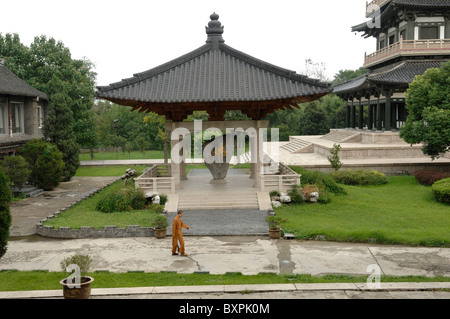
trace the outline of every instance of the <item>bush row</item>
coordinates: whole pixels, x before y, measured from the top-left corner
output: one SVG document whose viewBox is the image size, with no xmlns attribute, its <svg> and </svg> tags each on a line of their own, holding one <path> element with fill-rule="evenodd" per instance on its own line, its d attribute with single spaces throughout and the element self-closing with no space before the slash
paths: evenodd
<svg viewBox="0 0 450 319">
<path fill-rule="evenodd" d="M 375 170 L 355 169 L 356 170 L 335 171 L 330 174 L 337 183 L 341 183 L 347 185 L 359 185 L 363 186 L 368 185 L 379 185 L 386 184 L 388 181 L 387 177 L 382 173 Z"/>
<path fill-rule="evenodd" d="M 142 190 L 138 188 L 135 188 L 133 181 L 129 181 L 124 185 L 120 184 L 119 187 L 114 187 L 109 191 L 104 193 L 97 204 L 96 209 L 102 212 L 107 213 L 126 211 L 137 210 L 144 209 L 147 204 L 147 200 Z"/>
</svg>

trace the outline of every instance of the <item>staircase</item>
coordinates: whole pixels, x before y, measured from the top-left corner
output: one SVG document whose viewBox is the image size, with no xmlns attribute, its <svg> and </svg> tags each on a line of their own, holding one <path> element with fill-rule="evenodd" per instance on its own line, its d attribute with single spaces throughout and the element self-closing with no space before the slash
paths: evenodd
<svg viewBox="0 0 450 319">
<path fill-rule="evenodd" d="M 294 139 L 294 140 L 282 146 L 281 148 L 291 153 L 298 153 L 300 152 L 309 146 L 313 144 L 311 142 L 305 141 L 301 139 Z"/>
<path fill-rule="evenodd" d="M 248 193 L 232 194 L 180 194 L 178 201 L 178 209 L 185 210 L 193 210 L 228 209 L 259 209 L 258 196 L 256 192 L 246 192 Z"/>
<path fill-rule="evenodd" d="M 25 194 L 26 197 L 37 197 L 43 194 L 45 190 L 39 189 L 36 187 L 23 187 L 25 188 L 16 189 L 12 190 L 15 195 Z"/>
<path fill-rule="evenodd" d="M 357 132 L 349 130 L 335 130 L 320 138 L 335 142 L 340 143 L 348 141 L 352 138 L 352 140 L 360 135 L 360 132 Z"/>
</svg>

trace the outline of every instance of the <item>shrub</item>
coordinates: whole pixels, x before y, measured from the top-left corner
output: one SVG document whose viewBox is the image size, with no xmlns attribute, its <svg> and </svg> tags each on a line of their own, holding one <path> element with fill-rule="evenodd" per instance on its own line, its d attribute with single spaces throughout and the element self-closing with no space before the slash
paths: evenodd
<svg viewBox="0 0 450 319">
<path fill-rule="evenodd" d="M 303 186 L 309 184 L 314 184 L 323 189 L 331 193 L 338 195 L 346 194 L 346 191 L 340 186 L 336 182 L 329 174 L 319 171 L 309 171 L 302 167 L 296 166 L 291 167 L 296 173 L 301 174 L 301 185 Z"/>
<path fill-rule="evenodd" d="M 293 185 L 293 187 L 292 188 L 288 190 L 287 195 L 290 196 L 291 200 L 291 203 L 294 203 L 298 204 L 302 203 L 304 199 L 303 197 L 302 190 L 300 186 L 301 185 Z"/>
<path fill-rule="evenodd" d="M 339 144 L 334 144 L 332 149 L 330 151 L 330 155 L 328 156 L 328 160 L 335 171 L 337 171 L 342 167 L 342 163 L 340 160 L 339 156 L 339 152 L 341 149 L 341 145 Z"/>
<path fill-rule="evenodd" d="M 269 229 L 277 229 L 281 228 L 281 222 L 283 222 L 283 219 L 281 217 L 275 216 L 270 216 L 266 218 L 266 222 L 269 224 Z"/>
<path fill-rule="evenodd" d="M 17 188 L 21 188 L 28 180 L 30 176 L 31 172 L 28 162 L 21 156 L 9 156 L 5 157 L 1 162 L 0 160 L 0 166 L 3 166 L 4 172 L 9 178 L 12 183 L 13 187 Z"/>
<path fill-rule="evenodd" d="M 92 258 L 86 255 L 73 255 L 73 256 L 65 258 L 60 262 L 60 266 L 63 272 L 66 272 L 68 267 L 71 265 L 78 265 L 80 269 L 80 273 L 82 277 L 83 276 L 87 275 L 90 271 L 91 270 Z"/>
<path fill-rule="evenodd" d="M 3 173 L 3 170 L 0 166 L 0 258 L 6 253 L 9 234 L 9 229 L 11 225 L 11 220 L 12 218 L 10 213 L 9 204 L 12 197 L 12 193 L 9 186 L 10 182 L 8 177 Z"/>
<path fill-rule="evenodd" d="M 52 144 L 41 139 L 35 139 L 25 144 L 20 153 L 26 160 L 29 163 L 31 171 L 29 182 L 36 186 L 45 190 L 51 190 L 59 185 L 62 176 L 64 165 L 62 158 L 62 154 L 55 145 Z"/>
<path fill-rule="evenodd" d="M 159 214 L 154 220 L 153 223 L 153 227 L 156 229 L 166 229 L 169 225 L 167 217 L 164 215 Z"/>
<path fill-rule="evenodd" d="M 447 178 L 439 180 L 432 185 L 432 190 L 434 195 L 436 199 L 437 200 L 444 203 L 450 204 L 450 178 Z"/>
<path fill-rule="evenodd" d="M 167 203 L 168 199 L 168 196 L 165 194 L 161 194 L 160 196 L 159 194 L 160 200 L 160 205 L 163 206 Z"/>
<path fill-rule="evenodd" d="M 428 170 L 418 170 L 416 171 L 415 171 L 414 175 L 417 180 L 421 185 L 430 186 L 432 185 L 439 180 L 449 177 L 450 177 L 450 172 L 444 172 Z"/>
<path fill-rule="evenodd" d="M 347 185 L 377 185 L 386 184 L 388 181 L 387 177 L 382 173 L 375 170 L 356 169 L 358 170 L 348 170 L 344 171 L 332 172 L 330 175 L 334 178 L 336 182 L 341 183 Z"/>
<path fill-rule="evenodd" d="M 147 201 L 144 194 L 142 190 L 135 187 L 131 185 L 127 185 L 119 189 L 115 189 L 109 192 L 104 193 L 101 198 L 97 204 L 96 209 L 102 212 L 108 213 L 124 211 L 137 210 L 143 209 L 147 205 Z"/>
</svg>

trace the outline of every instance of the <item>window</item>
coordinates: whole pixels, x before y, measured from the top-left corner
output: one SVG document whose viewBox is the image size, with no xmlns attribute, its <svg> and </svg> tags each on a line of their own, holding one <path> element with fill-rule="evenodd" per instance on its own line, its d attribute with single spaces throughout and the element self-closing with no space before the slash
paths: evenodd
<svg viewBox="0 0 450 319">
<path fill-rule="evenodd" d="M 439 39 L 439 30 L 438 26 L 428 26 L 426 27 L 420 27 L 420 31 L 419 36 L 421 40 L 430 39 Z"/>
<path fill-rule="evenodd" d="M 43 111 L 41 106 L 37 106 L 37 111 L 38 127 L 41 128 L 42 128 L 44 119 L 44 116 Z"/>
<path fill-rule="evenodd" d="M 395 35 L 393 35 L 389 37 L 389 45 L 390 45 L 394 44 L 395 40 Z"/>
<path fill-rule="evenodd" d="M 19 102 L 12 102 L 11 105 L 11 110 L 12 114 L 11 115 L 12 129 L 12 133 L 15 134 L 24 133 L 24 107 L 23 103 Z"/>
<path fill-rule="evenodd" d="M 0 101 L 0 135 L 2 135 L 9 134 L 8 129 L 8 111 L 7 104 L 5 103 L 1 103 Z"/>
<path fill-rule="evenodd" d="M 385 42 L 386 41 L 382 40 L 380 42 L 380 49 L 383 49 L 385 46 Z"/>
</svg>

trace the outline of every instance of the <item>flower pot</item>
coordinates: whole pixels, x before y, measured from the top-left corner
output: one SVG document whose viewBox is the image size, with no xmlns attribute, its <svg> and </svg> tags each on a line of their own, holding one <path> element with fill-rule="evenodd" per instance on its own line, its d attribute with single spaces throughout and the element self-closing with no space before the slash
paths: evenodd
<svg viewBox="0 0 450 319">
<path fill-rule="evenodd" d="M 272 239 L 280 239 L 281 237 L 281 229 L 277 228 L 275 229 L 269 229 L 269 237 Z"/>
<path fill-rule="evenodd" d="M 160 239 L 164 239 L 166 237 L 167 233 L 167 229 L 154 229 L 154 233 L 156 238 Z"/>
<path fill-rule="evenodd" d="M 91 294 L 91 284 L 94 280 L 93 278 L 88 276 L 85 276 L 81 278 L 81 283 L 80 281 L 79 287 L 76 287 L 70 288 L 68 284 L 67 283 L 67 278 L 60 281 L 60 282 L 63 287 L 63 295 L 65 299 L 89 299 L 89 298 Z"/>
<path fill-rule="evenodd" d="M 213 177 L 213 178 L 210 183 L 219 183 L 223 182 L 224 184 L 229 168 L 229 163 L 223 162 L 225 163 L 205 163 L 206 166 L 210 172 Z"/>
</svg>

